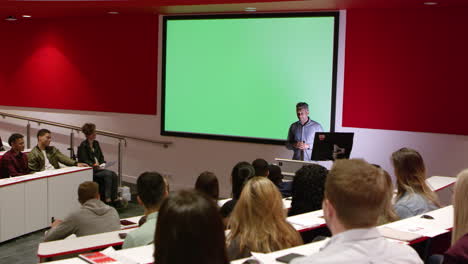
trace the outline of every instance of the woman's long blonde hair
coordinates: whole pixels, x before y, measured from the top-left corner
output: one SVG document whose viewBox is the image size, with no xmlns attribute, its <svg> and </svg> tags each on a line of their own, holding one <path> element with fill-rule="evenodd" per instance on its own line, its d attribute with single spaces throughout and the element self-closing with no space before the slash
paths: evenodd
<svg viewBox="0 0 468 264">
<path fill-rule="evenodd" d="M 387 187 L 386 192 L 385 204 L 383 207 L 383 211 L 381 215 L 379 216 L 378 221 L 378 225 L 380 225 L 399 220 L 399 218 L 396 213 L 394 209 L 393 202 L 393 195 L 394 191 L 392 182 L 391 177 L 388 173 L 388 172 L 382 169 L 383 175 L 385 178 L 386 183 Z"/>
<path fill-rule="evenodd" d="M 392 162 L 397 180 L 397 195 L 396 199 L 399 200 L 406 192 L 420 194 L 435 205 L 441 207 L 436 193 L 430 189 L 426 182 L 426 170 L 422 156 L 415 150 L 408 148 L 403 148 L 394 152 L 391 157 Z"/>
<path fill-rule="evenodd" d="M 247 182 L 243 189 L 239 199 L 232 213 L 228 223 L 228 227 L 231 231 L 228 237 L 229 244 L 235 239 L 239 245 L 240 252 L 246 249 L 250 251 L 261 252 L 265 253 L 279 250 L 299 245 L 303 243 L 299 233 L 287 222 L 282 200 L 281 195 L 276 186 L 267 177 L 254 177 Z"/>
<path fill-rule="evenodd" d="M 464 235 L 468 233 L 468 169 L 465 169 L 457 175 L 457 181 L 455 185 L 455 189 L 453 202 L 454 208 L 454 226 L 452 236 L 452 246 Z"/>
</svg>

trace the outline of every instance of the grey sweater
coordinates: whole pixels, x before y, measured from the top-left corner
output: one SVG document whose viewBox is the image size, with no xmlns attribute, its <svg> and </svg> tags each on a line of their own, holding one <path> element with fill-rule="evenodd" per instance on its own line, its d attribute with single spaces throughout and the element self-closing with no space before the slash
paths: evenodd
<svg viewBox="0 0 468 264">
<path fill-rule="evenodd" d="M 83 236 L 101 233 L 119 230 L 120 228 L 120 218 L 115 208 L 109 206 L 97 199 L 90 199 L 82 205 L 80 209 L 72 213 L 64 219 L 64 221 L 57 226 L 49 230 L 46 235 L 44 240 L 45 242 L 50 241 L 63 239 L 72 234 L 78 236 Z"/>
</svg>

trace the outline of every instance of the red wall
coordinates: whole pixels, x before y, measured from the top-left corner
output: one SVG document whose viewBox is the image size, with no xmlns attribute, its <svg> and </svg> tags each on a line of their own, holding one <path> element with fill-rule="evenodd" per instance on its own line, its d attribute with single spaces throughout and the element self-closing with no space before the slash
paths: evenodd
<svg viewBox="0 0 468 264">
<path fill-rule="evenodd" d="M 411 10 L 348 10 L 347 16 L 343 119 L 343 126 L 352 127 L 459 134 L 468 135 L 468 123 L 466 102 L 468 97 L 468 36 L 467 32 L 468 22 L 466 16 L 468 9 L 427 8 Z"/>
<path fill-rule="evenodd" d="M 156 114 L 157 64 L 157 40 L 158 18 L 154 16 L 109 16 L 100 18 L 35 19 L 11 23 L 0 22 L 0 77 L 1 105 L 82 110 L 146 114 Z"/>
</svg>

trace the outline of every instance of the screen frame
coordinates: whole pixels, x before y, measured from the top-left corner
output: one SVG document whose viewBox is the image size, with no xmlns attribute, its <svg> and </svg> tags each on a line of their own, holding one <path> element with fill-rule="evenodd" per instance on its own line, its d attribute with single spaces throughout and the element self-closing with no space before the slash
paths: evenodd
<svg viewBox="0 0 468 264">
<path fill-rule="evenodd" d="M 282 140 L 263 138 L 228 135 L 223 135 L 195 133 L 185 132 L 167 131 L 165 127 L 166 81 L 166 59 L 167 27 L 167 22 L 171 20 L 184 20 L 207 19 L 227 19 L 250 18 L 283 18 L 306 17 L 334 17 L 334 27 L 333 54 L 332 63 L 333 67 L 332 72 L 332 86 L 330 120 L 330 132 L 335 132 L 336 108 L 337 72 L 339 25 L 340 15 L 339 11 L 329 11 L 325 12 L 311 12 L 289 13 L 266 13 L 244 14 L 230 14 L 174 15 L 163 15 L 162 33 L 161 88 L 161 102 L 160 135 L 165 136 L 172 136 L 190 138 L 230 141 L 276 145 L 285 145 L 286 139 Z"/>
</svg>

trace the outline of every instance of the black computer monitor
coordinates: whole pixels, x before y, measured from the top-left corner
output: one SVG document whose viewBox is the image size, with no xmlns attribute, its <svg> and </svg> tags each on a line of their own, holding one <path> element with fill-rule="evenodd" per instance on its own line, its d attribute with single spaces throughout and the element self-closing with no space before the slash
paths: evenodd
<svg viewBox="0 0 468 264">
<path fill-rule="evenodd" d="M 352 150 L 354 133 L 346 133 L 342 132 L 338 133 L 320 132 L 316 132 L 315 135 L 313 147 L 311 160 L 318 161 L 330 160 L 343 159 L 348 159 Z"/>
</svg>

